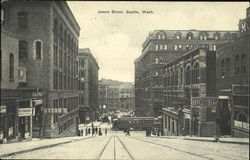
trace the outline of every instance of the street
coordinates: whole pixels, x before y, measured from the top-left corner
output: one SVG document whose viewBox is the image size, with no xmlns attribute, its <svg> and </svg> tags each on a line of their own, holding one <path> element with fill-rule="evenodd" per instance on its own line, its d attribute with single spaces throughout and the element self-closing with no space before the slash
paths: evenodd
<svg viewBox="0 0 250 160">
<path fill-rule="evenodd" d="M 248 159 L 249 149 L 249 145 L 233 144 L 190 141 L 180 139 L 170 138 L 145 137 L 145 131 L 132 131 L 131 136 L 127 136 L 121 131 L 111 131 L 110 128 L 111 126 L 105 123 L 100 125 L 104 134 L 104 128 L 108 127 L 108 135 L 103 134 L 102 136 L 96 135 L 90 138 L 80 140 L 65 144 L 60 145 L 53 147 L 32 151 L 8 157 L 3 157 L 9 159 L 78 159 L 151 159 L 149 160 L 156 159 L 190 159 L 201 160 L 203 159 L 228 160 L 228 159 L 233 160 Z"/>
</svg>

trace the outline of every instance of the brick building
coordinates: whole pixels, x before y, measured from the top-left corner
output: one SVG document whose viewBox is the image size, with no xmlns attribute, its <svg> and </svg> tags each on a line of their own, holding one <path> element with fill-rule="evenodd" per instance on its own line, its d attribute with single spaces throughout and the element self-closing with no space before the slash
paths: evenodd
<svg viewBox="0 0 250 160">
<path fill-rule="evenodd" d="M 98 64 L 96 60 L 93 56 L 89 48 L 84 48 L 86 49 L 79 49 L 79 67 L 80 87 L 81 92 L 80 97 L 79 116 L 81 124 L 82 123 L 84 123 L 89 120 L 94 120 L 95 118 L 95 114 L 96 110 L 98 107 L 98 72 L 99 68 Z"/>
<path fill-rule="evenodd" d="M 78 40 L 80 28 L 69 7 L 65 1 L 7 1 L 5 7 L 8 11 L 5 16 L 7 17 L 6 21 L 6 25 L 10 31 L 18 38 L 19 58 L 20 74 L 26 72 L 26 80 L 21 81 L 18 83 L 18 87 L 24 89 L 39 88 L 40 94 L 43 98 L 38 100 L 35 107 L 38 117 L 33 119 L 36 130 L 33 131 L 34 136 L 41 137 L 58 137 L 76 135 L 78 128 L 78 97 L 79 93 L 78 86 L 79 79 L 77 78 L 78 74 L 78 63 L 77 59 L 78 53 Z M 67 108 L 67 113 L 58 112 L 58 108 Z M 52 113 L 47 110 L 53 109 Z"/>
<path fill-rule="evenodd" d="M 221 45 L 232 40 L 237 37 L 238 31 L 225 31 L 193 30 L 157 30 L 150 32 L 142 47 L 142 54 L 134 61 L 135 67 L 135 98 L 136 116 L 154 116 L 156 117 L 162 114 L 161 109 L 163 106 L 163 88 L 163 74 L 164 74 L 162 69 L 165 64 L 170 62 L 174 60 L 185 53 L 191 50 L 198 48 L 205 48 L 211 51 L 215 51 Z"/>
<path fill-rule="evenodd" d="M 198 105 L 191 104 L 191 99 L 194 97 L 201 99 L 205 99 L 209 97 L 213 97 L 213 100 L 216 96 L 216 66 L 214 65 L 216 58 L 215 51 L 209 51 L 206 49 L 196 49 L 181 56 L 180 57 L 164 66 L 165 73 L 164 74 L 164 88 L 165 86 L 164 95 L 163 122 L 163 130 L 166 135 L 186 135 L 188 134 L 202 136 L 210 136 L 214 135 L 215 131 L 216 109 L 216 105 L 214 106 L 203 105 L 200 101 Z"/>
<path fill-rule="evenodd" d="M 224 45 L 217 51 L 216 56 L 217 84 L 217 88 L 219 103 L 219 110 L 218 114 L 220 115 L 219 123 L 220 135 L 231 135 L 237 137 L 249 137 L 249 98 L 250 100 L 249 91 L 249 77 L 250 73 L 249 66 L 250 58 L 249 54 L 250 50 L 250 7 L 248 7 L 247 10 L 246 18 L 239 21 L 239 26 L 240 36 L 232 42 Z"/>
</svg>

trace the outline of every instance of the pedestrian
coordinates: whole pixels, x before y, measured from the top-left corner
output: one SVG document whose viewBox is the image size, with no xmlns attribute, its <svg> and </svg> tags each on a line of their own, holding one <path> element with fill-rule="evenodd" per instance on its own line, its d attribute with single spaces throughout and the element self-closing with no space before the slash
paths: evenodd
<svg viewBox="0 0 250 160">
<path fill-rule="evenodd" d="M 96 126 L 95 131 L 97 135 L 98 133 L 98 128 Z"/>
<path fill-rule="evenodd" d="M 78 130 L 78 136 L 80 136 L 80 130 Z"/>
<path fill-rule="evenodd" d="M 94 127 L 92 127 L 92 135 L 93 137 L 95 130 L 94 132 Z"/>
<path fill-rule="evenodd" d="M 86 128 L 85 132 L 85 136 L 89 135 L 88 134 L 88 129 Z"/>
<path fill-rule="evenodd" d="M 81 130 L 81 136 L 83 136 L 83 130 Z"/>
<path fill-rule="evenodd" d="M 107 135 L 107 128 L 105 128 L 105 135 Z"/>
<path fill-rule="evenodd" d="M 90 128 L 88 128 L 88 134 L 90 134 L 91 130 L 90 132 Z"/>
<path fill-rule="evenodd" d="M 160 136 L 160 131 L 158 127 L 157 130 L 157 136 Z"/>
<path fill-rule="evenodd" d="M 99 128 L 99 136 L 102 136 L 101 128 Z"/>
<path fill-rule="evenodd" d="M 130 136 L 130 127 L 127 131 L 128 136 Z"/>
</svg>

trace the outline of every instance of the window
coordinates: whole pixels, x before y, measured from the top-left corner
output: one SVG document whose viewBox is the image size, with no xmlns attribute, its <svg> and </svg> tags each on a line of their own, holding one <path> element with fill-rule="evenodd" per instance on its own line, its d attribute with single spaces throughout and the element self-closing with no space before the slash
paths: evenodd
<svg viewBox="0 0 250 160">
<path fill-rule="evenodd" d="M 230 77 L 228 76 L 230 76 L 230 59 L 228 58 L 226 58 L 226 76 Z"/>
<path fill-rule="evenodd" d="M 28 14 L 25 12 L 22 11 L 18 13 L 18 25 L 20 29 L 26 29 L 27 28 L 28 18 Z"/>
<path fill-rule="evenodd" d="M 160 50 L 163 50 L 163 45 L 161 43 L 160 48 Z"/>
<path fill-rule="evenodd" d="M 246 58 L 245 54 L 242 54 L 241 59 L 241 74 L 246 74 Z"/>
<path fill-rule="evenodd" d="M 177 50 L 178 48 L 178 46 L 176 45 L 174 45 L 174 50 Z"/>
<path fill-rule="evenodd" d="M 186 45 L 186 50 L 189 50 L 189 45 Z"/>
<path fill-rule="evenodd" d="M 158 51 L 159 47 L 157 43 L 155 46 L 155 50 Z"/>
<path fill-rule="evenodd" d="M 165 39 L 165 35 L 162 35 L 162 39 Z"/>
<path fill-rule="evenodd" d="M 180 72 L 180 84 L 182 84 L 183 80 L 183 69 L 181 67 Z"/>
<path fill-rule="evenodd" d="M 176 39 L 180 39 L 182 37 L 179 35 L 180 34 L 176 35 Z"/>
<path fill-rule="evenodd" d="M 190 83 L 190 78 L 191 78 L 190 74 L 191 74 L 190 70 L 190 66 L 189 65 L 186 69 L 185 74 L 185 79 L 186 85 L 189 85 Z"/>
<path fill-rule="evenodd" d="M 161 35 L 158 35 L 158 39 L 161 39 Z"/>
<path fill-rule="evenodd" d="M 5 8 L 1 8 L 1 24 L 4 24 L 5 20 Z"/>
<path fill-rule="evenodd" d="M 239 59 L 239 55 L 235 56 L 235 75 L 239 75 L 240 71 L 240 66 Z"/>
<path fill-rule="evenodd" d="M 203 40 L 203 36 L 201 34 L 200 39 L 201 40 Z"/>
<path fill-rule="evenodd" d="M 58 75 L 57 71 L 54 71 L 53 74 L 53 89 L 57 90 L 58 88 Z"/>
<path fill-rule="evenodd" d="M 10 81 L 14 81 L 14 55 L 11 53 L 9 56 L 9 79 Z"/>
<path fill-rule="evenodd" d="M 223 58 L 221 61 L 221 74 L 222 80 L 225 76 L 225 60 Z"/>
<path fill-rule="evenodd" d="M 179 45 L 179 49 L 181 50 L 182 49 L 182 45 Z"/>
<path fill-rule="evenodd" d="M 217 47 L 216 45 L 213 45 L 213 50 L 216 51 Z"/>
<path fill-rule="evenodd" d="M 159 74 L 156 70 L 155 75 L 156 76 L 160 75 Z"/>
<path fill-rule="evenodd" d="M 155 62 L 157 65 L 159 61 L 158 58 L 155 58 Z"/>
<path fill-rule="evenodd" d="M 23 59 L 27 58 L 27 49 L 28 51 L 27 46 L 27 42 L 25 41 L 21 41 L 23 40 L 19 41 L 19 59 Z"/>
<path fill-rule="evenodd" d="M 215 40 L 218 40 L 218 35 L 216 35 L 215 38 Z"/>
<path fill-rule="evenodd" d="M 164 50 L 167 50 L 167 44 L 164 44 Z"/>
<path fill-rule="evenodd" d="M 57 52 L 58 48 L 57 45 L 54 45 L 53 48 L 53 56 L 54 66 L 57 66 L 58 62 L 58 56 Z"/>
<path fill-rule="evenodd" d="M 42 42 L 40 41 L 35 41 L 35 55 L 37 60 L 41 60 L 42 52 Z"/>
<path fill-rule="evenodd" d="M 193 33 L 189 32 L 187 35 L 187 39 L 190 40 L 193 38 Z"/>
<path fill-rule="evenodd" d="M 199 82 L 199 64 L 197 63 L 195 63 L 194 67 L 193 76 L 193 80 L 194 84 L 198 84 Z"/>
</svg>

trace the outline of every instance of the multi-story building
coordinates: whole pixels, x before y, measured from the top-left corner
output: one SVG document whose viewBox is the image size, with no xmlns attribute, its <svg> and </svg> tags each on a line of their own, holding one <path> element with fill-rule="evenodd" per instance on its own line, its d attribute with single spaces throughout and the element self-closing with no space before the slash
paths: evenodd
<svg viewBox="0 0 250 160">
<path fill-rule="evenodd" d="M 19 55 L 18 57 L 20 69 L 20 76 L 26 71 L 26 80 L 21 81 L 18 83 L 18 87 L 24 89 L 39 88 L 40 94 L 44 98 L 37 102 L 35 109 L 39 117 L 33 118 L 34 125 L 36 129 L 32 133 L 38 137 L 57 137 L 75 135 L 77 134 L 78 126 L 78 97 L 79 93 L 78 86 L 78 63 L 77 59 L 78 53 L 78 40 L 80 28 L 69 7 L 65 1 L 7 1 L 5 7 L 9 11 L 5 13 L 6 21 L 6 25 L 10 31 L 17 37 L 18 41 Z M 61 112 L 61 109 L 67 108 L 67 112 Z"/>
<path fill-rule="evenodd" d="M 119 91 L 119 95 L 120 103 L 120 107 L 119 105 L 120 110 L 128 111 L 129 110 L 134 110 L 134 95 L 133 84 L 131 83 L 125 83 L 121 85 L 120 84 Z"/>
<path fill-rule="evenodd" d="M 107 79 L 103 79 L 99 80 L 99 94 L 98 98 L 99 107 L 101 108 L 105 108 L 105 109 L 114 111 L 119 110 L 127 111 L 130 110 L 134 110 L 134 90 L 133 83 L 127 82 L 123 82 Z"/>
<path fill-rule="evenodd" d="M 143 44 L 142 54 L 135 61 L 135 98 L 136 116 L 157 116 L 161 115 L 161 109 L 163 106 L 163 71 L 162 69 L 165 64 L 174 60 L 185 53 L 191 50 L 198 48 L 205 48 L 211 51 L 215 51 L 218 47 L 227 42 L 232 41 L 236 36 L 237 38 L 238 31 L 221 31 L 199 30 L 156 30 L 151 32 Z"/>
<path fill-rule="evenodd" d="M 196 49 L 189 52 L 169 63 L 164 67 L 165 72 L 164 79 L 164 88 L 165 86 L 164 95 L 163 122 L 163 130 L 166 135 L 184 135 L 188 134 L 202 136 L 210 136 L 214 135 L 215 131 L 216 113 L 216 105 L 212 106 L 207 105 L 207 101 L 216 101 L 216 68 L 215 64 L 216 58 L 215 51 L 209 51 L 206 49 Z M 200 104 L 192 103 L 194 96 L 199 103 Z"/>
<path fill-rule="evenodd" d="M 245 19 L 239 21 L 239 26 L 240 36 L 232 42 L 224 45 L 217 51 L 216 56 L 216 60 L 217 88 L 219 103 L 219 108 L 218 112 L 220 119 L 219 118 L 220 134 L 223 135 L 230 135 L 237 137 L 249 137 L 249 102 L 250 98 L 249 93 L 249 82 L 250 68 L 249 70 L 250 54 L 250 6 L 247 9 L 247 14 Z"/>
<path fill-rule="evenodd" d="M 79 49 L 79 67 L 80 87 L 81 92 L 80 96 L 80 100 L 79 113 L 80 123 L 84 123 L 88 121 L 91 121 L 95 119 L 95 114 L 96 110 L 98 107 L 98 74 L 99 66 L 96 60 L 93 56 L 89 48 L 84 48 L 86 49 Z"/>
</svg>

